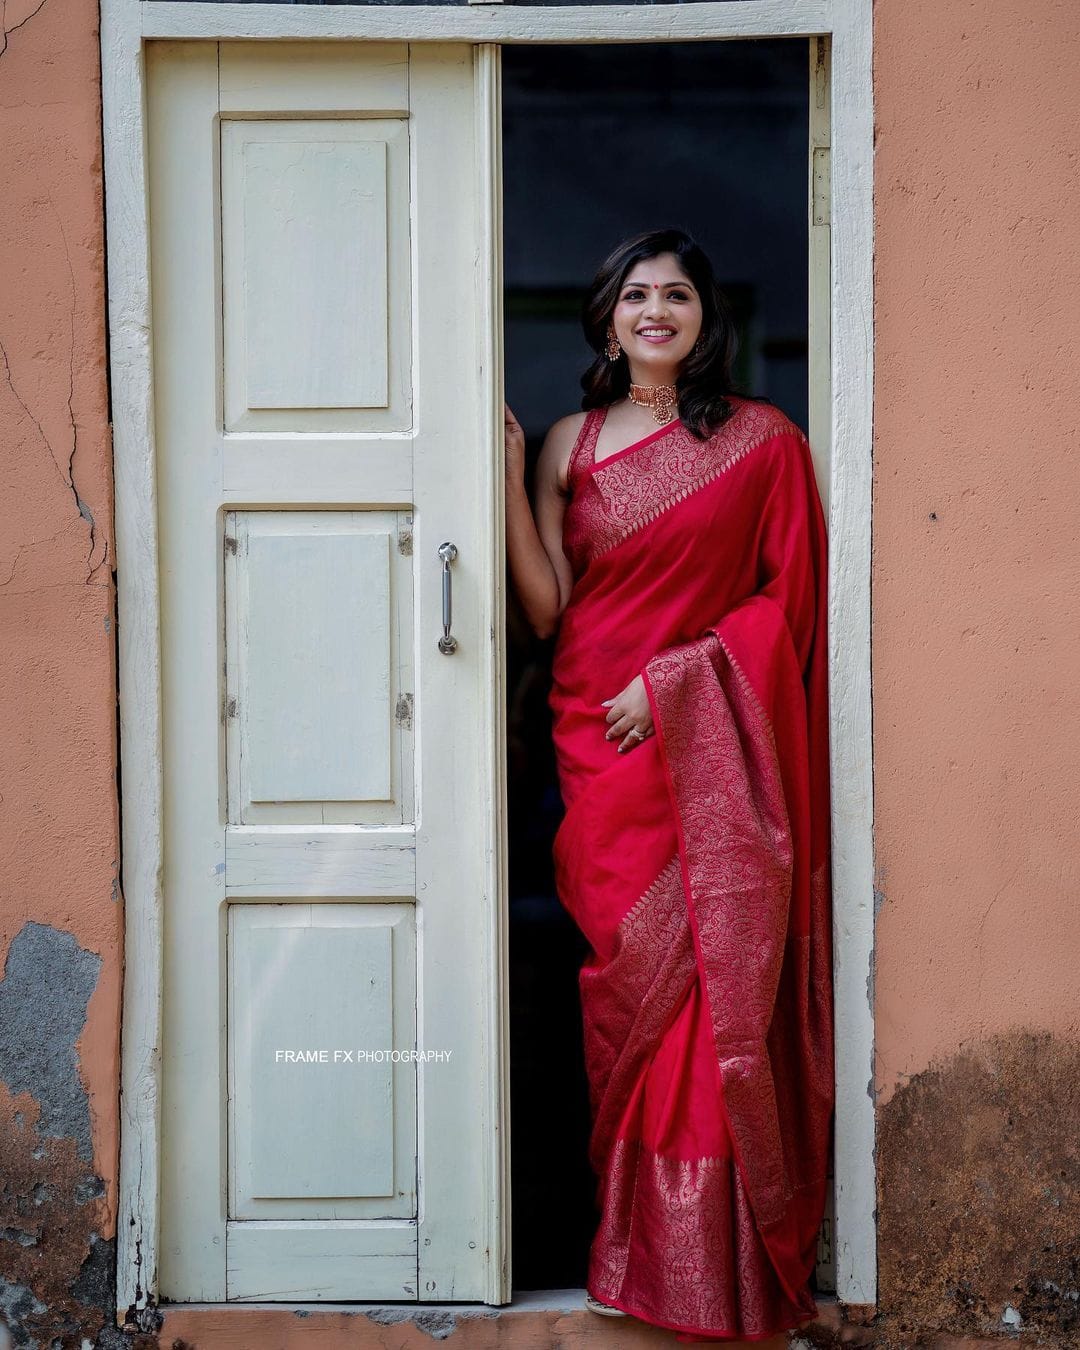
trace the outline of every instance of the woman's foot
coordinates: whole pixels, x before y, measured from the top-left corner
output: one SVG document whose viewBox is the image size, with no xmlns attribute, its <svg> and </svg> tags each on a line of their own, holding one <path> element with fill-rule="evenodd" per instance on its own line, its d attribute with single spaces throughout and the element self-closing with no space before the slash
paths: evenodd
<svg viewBox="0 0 1080 1350">
<path fill-rule="evenodd" d="M 625 1311 L 614 1306 L 603 1302 L 586 1291 L 585 1300 L 586 1307 L 595 1313 L 607 1316 L 624 1317 L 628 1315 Z"/>
</svg>

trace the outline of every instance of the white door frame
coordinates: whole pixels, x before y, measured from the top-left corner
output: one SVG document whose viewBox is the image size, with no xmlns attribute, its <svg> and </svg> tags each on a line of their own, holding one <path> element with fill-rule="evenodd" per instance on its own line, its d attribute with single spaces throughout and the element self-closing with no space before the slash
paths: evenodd
<svg viewBox="0 0 1080 1350">
<path fill-rule="evenodd" d="M 498 104 L 498 44 L 525 42 L 639 42 L 829 36 L 831 68 L 831 147 L 829 154 L 831 399 L 828 422 L 820 428 L 829 445 L 829 641 L 836 1037 L 835 1234 L 838 1298 L 849 1305 L 876 1303 L 872 976 L 874 948 L 870 607 L 873 353 L 873 194 L 872 0 L 720 0 L 692 4 L 512 7 L 490 0 L 461 5 L 333 6 L 199 2 L 195 0 L 101 0 L 101 34 L 110 352 L 115 480 L 125 933 L 117 1319 L 157 1301 L 162 961 L 162 722 L 145 139 L 144 42 L 155 38 L 448 41 L 478 43 L 477 119 L 488 175 L 477 174 L 493 250 L 499 242 L 498 145 L 489 133 Z M 505 928 L 500 918 L 505 887 L 505 765 L 501 734 L 487 749 L 499 810 L 488 867 L 493 942 L 487 954 L 489 1054 L 493 1068 L 490 1106 L 500 1140 L 492 1149 L 485 1206 L 493 1249 L 505 1257 L 492 1273 L 489 1302 L 509 1299 L 508 1073 Z M 488 415 L 493 460 L 489 476 L 497 553 L 502 548 L 501 399 L 498 388 Z M 496 264 L 494 294 L 482 296 L 486 359 L 501 384 L 501 282 Z M 490 558 L 493 634 L 501 632 L 503 566 Z M 493 725 L 501 728 L 503 667 L 492 641 Z"/>
</svg>

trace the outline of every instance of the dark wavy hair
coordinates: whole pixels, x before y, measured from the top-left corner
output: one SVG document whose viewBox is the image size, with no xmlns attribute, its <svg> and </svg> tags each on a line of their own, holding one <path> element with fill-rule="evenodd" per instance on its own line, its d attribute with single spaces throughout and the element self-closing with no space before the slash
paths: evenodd
<svg viewBox="0 0 1080 1350">
<path fill-rule="evenodd" d="M 699 294 L 702 307 L 701 350 L 688 353 L 676 379 L 680 420 L 697 439 L 705 440 L 732 415 L 733 408 L 726 395 L 733 392 L 745 398 L 755 398 L 734 385 L 731 366 L 737 349 L 737 335 L 730 303 L 719 286 L 707 255 L 687 232 L 674 226 L 640 233 L 619 243 L 602 262 L 583 300 L 581 317 L 586 340 L 598 356 L 581 377 L 583 409 L 605 406 L 628 395 L 630 382 L 629 362 L 623 358 L 612 362 L 606 356 L 607 330 L 625 278 L 638 262 L 672 252 Z M 761 395 L 755 401 L 771 402 Z"/>
</svg>

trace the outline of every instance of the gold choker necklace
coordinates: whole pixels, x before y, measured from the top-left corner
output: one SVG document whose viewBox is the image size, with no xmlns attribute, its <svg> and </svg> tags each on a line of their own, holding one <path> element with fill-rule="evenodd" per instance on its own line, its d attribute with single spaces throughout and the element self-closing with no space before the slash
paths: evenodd
<svg viewBox="0 0 1080 1350">
<path fill-rule="evenodd" d="M 629 389 L 630 400 L 641 406 L 651 406 L 657 422 L 663 424 L 672 420 L 674 413 L 674 406 L 677 400 L 676 386 L 672 384 L 665 384 L 648 386 L 631 383 Z"/>
</svg>

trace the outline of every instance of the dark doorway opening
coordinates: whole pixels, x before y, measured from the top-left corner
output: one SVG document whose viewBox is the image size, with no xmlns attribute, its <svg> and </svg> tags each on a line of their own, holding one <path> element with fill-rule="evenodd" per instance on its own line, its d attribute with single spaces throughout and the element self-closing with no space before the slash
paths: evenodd
<svg viewBox="0 0 1080 1350">
<path fill-rule="evenodd" d="M 681 43 L 507 45 L 503 47 L 503 193 L 506 399 L 526 431 L 529 477 L 547 429 L 558 417 L 580 409 L 580 375 L 592 359 L 579 323 L 580 299 L 598 264 L 622 237 L 647 229 L 676 224 L 693 234 L 709 255 L 736 312 L 741 336 L 735 376 L 746 393 L 767 395 L 807 430 L 807 276 L 808 50 L 805 38 Z M 589 1246 L 596 1228 L 595 1180 L 588 1163 L 589 1116 L 577 974 L 589 947 L 555 894 L 551 847 L 562 813 L 546 706 L 553 641 L 534 638 L 510 590 L 507 634 L 513 1287 L 518 1290 L 584 1287 Z"/>
</svg>

